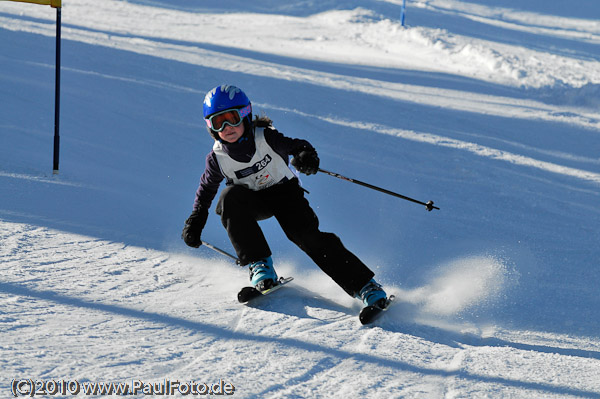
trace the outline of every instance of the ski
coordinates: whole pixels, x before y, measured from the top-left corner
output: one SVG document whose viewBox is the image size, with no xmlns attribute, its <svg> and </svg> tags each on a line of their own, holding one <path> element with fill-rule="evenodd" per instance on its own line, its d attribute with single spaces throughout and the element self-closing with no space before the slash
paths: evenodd
<svg viewBox="0 0 600 399">
<path fill-rule="evenodd" d="M 364 307 L 361 311 L 359 315 L 360 322 L 364 325 L 369 324 L 373 322 L 379 318 L 391 305 L 395 299 L 395 295 L 390 295 L 390 297 L 386 299 L 385 304 L 382 308 L 376 305 L 368 306 Z"/>
<path fill-rule="evenodd" d="M 246 303 L 256 298 L 273 293 L 275 291 L 281 288 L 288 283 L 293 280 L 293 277 L 289 277 L 285 278 L 284 277 L 280 277 L 274 286 L 268 289 L 261 291 L 253 287 L 248 286 L 241 289 L 238 294 L 238 301 L 241 303 Z"/>
</svg>

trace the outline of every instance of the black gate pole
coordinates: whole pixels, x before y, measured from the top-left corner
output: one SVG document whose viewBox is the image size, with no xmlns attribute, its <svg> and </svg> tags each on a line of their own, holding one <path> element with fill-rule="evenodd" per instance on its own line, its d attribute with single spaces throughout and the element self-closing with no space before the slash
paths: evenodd
<svg viewBox="0 0 600 399">
<path fill-rule="evenodd" d="M 60 139 L 59 128 L 60 106 L 60 81 L 61 59 L 61 6 L 56 7 L 57 12 L 56 43 L 56 62 L 55 69 L 56 67 L 55 84 L 55 113 L 54 136 L 54 145 L 53 168 L 53 174 L 59 174 L 59 161 Z"/>
</svg>

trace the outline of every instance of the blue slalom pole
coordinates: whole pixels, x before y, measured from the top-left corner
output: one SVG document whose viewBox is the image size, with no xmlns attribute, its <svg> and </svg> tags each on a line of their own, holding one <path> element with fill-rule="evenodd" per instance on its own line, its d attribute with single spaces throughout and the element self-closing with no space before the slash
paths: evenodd
<svg viewBox="0 0 600 399">
<path fill-rule="evenodd" d="M 405 27 L 405 14 L 406 4 L 406 0 L 403 0 L 402 6 L 401 9 L 401 26 Z"/>
</svg>

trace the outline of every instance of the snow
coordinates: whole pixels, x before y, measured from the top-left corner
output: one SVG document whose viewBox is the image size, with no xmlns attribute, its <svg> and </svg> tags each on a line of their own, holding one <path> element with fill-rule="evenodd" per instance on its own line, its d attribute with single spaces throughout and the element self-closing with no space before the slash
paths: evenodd
<svg viewBox="0 0 600 399">
<path fill-rule="evenodd" d="M 401 0 L 322 1 L 260 1 L 63 0 L 60 175 L 52 175 L 55 10 L 47 6 L 0 1 L 0 309 L 0 396 L 9 398 L 13 379 L 124 383 L 180 381 L 233 384 L 237 398 L 359 397 L 478 398 L 491 397 L 600 398 L 600 301 L 597 294 L 600 257 L 600 7 L 595 0 L 562 1 L 408 0 L 406 27 L 399 25 Z M 274 220 L 262 222 L 280 275 L 294 275 L 295 281 L 269 298 L 244 307 L 234 297 L 247 280 L 247 271 L 207 248 L 189 249 L 179 237 L 212 141 L 202 122 L 201 103 L 207 90 L 223 82 L 238 85 L 251 97 L 255 113 L 267 113 L 284 134 L 309 140 L 319 151 L 322 167 L 441 207 L 435 211 L 322 174 L 301 178 L 324 231 L 332 231 L 377 273 L 377 278 L 399 301 L 374 326 L 362 327 L 357 319 L 360 303 L 344 293 L 284 236 Z M 217 216 L 212 213 L 202 238 L 218 247 L 233 251 Z"/>
</svg>

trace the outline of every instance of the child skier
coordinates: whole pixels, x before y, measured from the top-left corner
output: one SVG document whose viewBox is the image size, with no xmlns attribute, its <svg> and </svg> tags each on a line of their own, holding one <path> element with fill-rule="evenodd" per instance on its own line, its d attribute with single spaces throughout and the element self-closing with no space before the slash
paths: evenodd
<svg viewBox="0 0 600 399">
<path fill-rule="evenodd" d="M 203 111 L 208 130 L 215 142 L 206 159 L 206 166 L 196 193 L 192 213 L 185 223 L 182 236 L 186 244 L 192 247 L 198 247 L 202 244 L 201 233 L 207 221 L 209 208 L 224 178 L 227 186 L 222 192 L 216 206 L 216 212 L 221 218 L 241 265 L 249 265 L 251 284 L 259 290 L 270 288 L 277 280 L 270 249 L 257 222 L 274 216 L 289 239 L 297 245 L 328 275 L 350 295 L 361 299 L 365 305 L 385 304 L 386 294 L 380 285 L 373 279 L 374 273 L 352 253 L 346 249 L 336 235 L 320 231 L 317 217 L 306 199 L 297 177 L 289 166 L 289 157 L 293 156 L 290 164 L 300 172 L 309 175 L 317 173 L 319 166 L 319 159 L 316 151 L 309 142 L 284 136 L 273 127 L 270 119 L 264 117 L 252 119 L 251 102 L 243 91 L 235 86 L 220 85 L 209 91 L 204 100 Z"/>
</svg>

